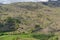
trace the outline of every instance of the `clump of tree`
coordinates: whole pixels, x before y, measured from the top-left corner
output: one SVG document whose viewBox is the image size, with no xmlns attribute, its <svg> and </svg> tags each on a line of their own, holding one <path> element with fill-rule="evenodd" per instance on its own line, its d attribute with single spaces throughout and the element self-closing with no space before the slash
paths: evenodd
<svg viewBox="0 0 60 40">
<path fill-rule="evenodd" d="M 15 18 L 9 17 L 5 19 L 3 23 L 0 23 L 1 29 L 4 29 L 0 31 L 13 31 L 17 29 L 18 29 L 19 25 L 21 22 L 20 20 Z"/>
</svg>

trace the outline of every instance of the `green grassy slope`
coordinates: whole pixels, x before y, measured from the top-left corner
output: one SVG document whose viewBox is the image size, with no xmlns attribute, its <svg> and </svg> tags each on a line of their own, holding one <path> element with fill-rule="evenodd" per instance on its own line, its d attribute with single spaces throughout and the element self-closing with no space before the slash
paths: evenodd
<svg viewBox="0 0 60 40">
<path fill-rule="evenodd" d="M 55 39 L 56 40 L 57 36 L 54 36 L 54 35 L 45 35 L 45 34 L 20 34 L 20 35 L 4 35 L 0 37 L 0 40 L 54 40 Z M 55 38 L 53 39 L 53 38 Z"/>
</svg>

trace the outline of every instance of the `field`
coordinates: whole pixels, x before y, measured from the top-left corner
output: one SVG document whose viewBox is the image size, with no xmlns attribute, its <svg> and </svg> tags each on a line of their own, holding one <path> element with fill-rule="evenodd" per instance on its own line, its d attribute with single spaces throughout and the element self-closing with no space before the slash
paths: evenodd
<svg viewBox="0 0 60 40">
<path fill-rule="evenodd" d="M 9 35 L 3 34 L 5 35 L 0 36 L 0 40 L 58 40 L 58 37 L 56 35 L 52 35 L 48 34 L 49 35 L 45 34 L 19 34 Z"/>
</svg>

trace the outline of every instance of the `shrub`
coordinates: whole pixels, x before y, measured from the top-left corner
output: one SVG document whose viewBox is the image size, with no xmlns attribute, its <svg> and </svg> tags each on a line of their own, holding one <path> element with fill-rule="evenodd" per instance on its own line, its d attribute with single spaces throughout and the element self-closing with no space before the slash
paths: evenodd
<svg viewBox="0 0 60 40">
<path fill-rule="evenodd" d="M 35 25 L 35 29 L 36 28 L 40 27 L 40 25 Z"/>
</svg>

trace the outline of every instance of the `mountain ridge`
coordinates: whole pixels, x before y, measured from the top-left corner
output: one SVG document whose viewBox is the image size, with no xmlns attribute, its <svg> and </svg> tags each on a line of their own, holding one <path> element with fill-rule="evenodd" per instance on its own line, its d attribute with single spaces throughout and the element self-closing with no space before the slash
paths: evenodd
<svg viewBox="0 0 60 40">
<path fill-rule="evenodd" d="M 44 5 L 47 5 L 51 7 L 60 7 L 60 0 L 55 1 L 51 1 L 51 0 L 47 2 L 43 2 Z"/>
</svg>

